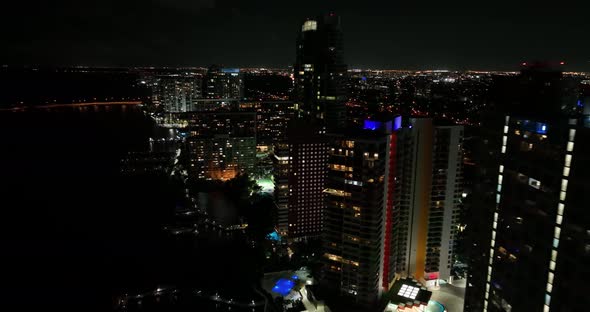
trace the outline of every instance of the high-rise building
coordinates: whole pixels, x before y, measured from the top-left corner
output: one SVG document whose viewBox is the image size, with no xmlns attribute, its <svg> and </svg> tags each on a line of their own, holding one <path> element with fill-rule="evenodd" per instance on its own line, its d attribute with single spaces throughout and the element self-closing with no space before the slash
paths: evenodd
<svg viewBox="0 0 590 312">
<path fill-rule="evenodd" d="M 244 92 L 243 73 L 237 68 L 221 68 L 215 65 L 214 65 L 209 68 L 204 81 L 204 91 L 205 97 L 212 99 L 228 99 L 241 100 L 244 96 Z"/>
<path fill-rule="evenodd" d="M 182 114 L 179 118 L 183 120 L 187 125 L 185 129 L 186 132 L 190 158 L 189 174 L 200 179 L 228 180 L 240 173 L 252 173 L 256 163 L 256 112 L 214 112 L 210 113 L 200 112 Z"/>
<path fill-rule="evenodd" d="M 495 140 L 500 157 L 496 163 L 495 193 L 490 194 L 494 202 L 491 217 L 488 222 L 491 226 L 486 242 L 488 246 L 484 258 L 483 272 L 470 271 L 465 309 L 469 311 L 581 311 L 587 307 L 587 281 L 590 275 L 587 265 L 590 261 L 590 215 L 587 210 L 587 195 L 590 191 L 590 187 L 587 182 L 590 176 L 587 166 L 590 154 L 587 144 L 580 143 L 590 141 L 590 130 L 584 123 L 588 113 L 582 102 L 577 101 L 575 80 L 562 76 L 560 71 L 537 64 L 525 67 L 519 76 L 512 80 L 510 86 L 498 100 L 498 111 L 505 115 L 494 126 L 499 134 Z"/>
<path fill-rule="evenodd" d="M 197 100 L 202 97 L 201 80 L 201 76 L 188 76 L 173 75 L 169 76 L 160 76 L 152 86 L 152 100 L 154 104 L 162 106 L 165 111 L 175 113 L 192 111 Z"/>
<path fill-rule="evenodd" d="M 439 279 L 449 279 L 451 273 L 452 257 L 462 191 L 462 149 L 463 127 L 444 123 L 426 118 L 410 118 L 408 127 L 400 129 L 397 136 L 396 171 L 393 215 L 392 236 L 389 253 L 391 254 L 390 270 L 402 276 L 412 276 L 423 281 L 429 286 Z"/>
<path fill-rule="evenodd" d="M 311 237 L 317 237 L 321 234 L 322 224 L 321 214 L 325 206 L 325 179 L 328 157 L 326 132 L 344 128 L 345 118 L 345 97 L 343 80 L 346 70 L 342 57 L 342 35 L 339 16 L 330 14 L 313 19 L 308 19 L 303 23 L 297 42 L 296 63 L 294 67 L 295 90 L 294 94 L 295 106 L 299 119 L 291 122 L 287 128 L 287 136 L 283 139 L 278 139 L 274 146 L 275 178 L 275 193 L 278 209 L 278 227 L 291 238 L 297 239 Z M 281 130 L 277 128 L 279 136 Z"/>
<path fill-rule="evenodd" d="M 320 236 L 322 228 L 322 216 L 325 196 L 323 192 L 327 173 L 328 143 L 325 135 L 325 128 L 315 123 L 302 120 L 293 120 L 288 127 L 286 139 L 277 141 L 274 146 L 274 153 L 275 173 L 274 177 L 275 187 L 275 198 L 278 208 L 278 227 L 281 233 L 286 234 L 293 239 L 302 239 Z"/>
<path fill-rule="evenodd" d="M 306 116 L 323 120 L 327 126 L 328 132 L 345 127 L 345 105 L 346 97 L 344 85 L 344 79 L 348 68 L 344 63 L 343 56 L 342 33 L 340 23 L 340 17 L 332 13 L 327 15 L 320 16 L 314 19 L 308 19 L 303 23 L 297 40 L 296 55 L 296 62 L 294 66 L 295 98 L 299 107 L 301 116 Z"/>
<path fill-rule="evenodd" d="M 385 246 L 389 244 L 393 203 L 391 197 L 393 186 L 395 147 L 396 136 L 393 132 L 393 122 L 385 123 L 372 122 L 363 130 L 353 130 L 330 135 L 331 143 L 328 165 L 329 170 L 326 185 L 327 203 L 324 215 L 324 226 L 323 237 L 325 265 L 324 281 L 337 295 L 346 297 L 361 306 L 370 307 L 379 301 L 385 285 L 391 282 L 387 263 L 389 260 Z"/>
<path fill-rule="evenodd" d="M 273 144 L 286 138 L 287 125 L 294 115 L 293 107 L 294 103 L 291 101 L 263 101 L 261 102 L 246 102 L 240 103 L 240 109 L 243 111 L 249 111 L 256 112 L 257 122 L 257 143 L 259 147 L 265 149 L 272 148 Z"/>
<path fill-rule="evenodd" d="M 425 118 L 410 118 L 403 128 L 400 116 L 386 122 L 371 120 L 364 121 L 364 130 L 351 130 L 329 135 L 331 143 L 328 178 L 325 191 L 328 195 L 324 216 L 325 280 L 339 291 L 339 295 L 347 296 L 363 306 L 370 306 L 378 301 L 383 291 L 389 291 L 399 277 L 411 277 L 427 284 L 434 284 L 440 279 L 450 279 L 455 235 L 462 191 L 462 149 L 463 127 Z"/>
</svg>

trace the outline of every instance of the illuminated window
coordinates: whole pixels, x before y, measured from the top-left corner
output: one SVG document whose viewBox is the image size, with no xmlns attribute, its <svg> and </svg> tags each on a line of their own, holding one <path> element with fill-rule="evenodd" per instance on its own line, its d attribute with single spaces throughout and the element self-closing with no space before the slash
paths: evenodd
<svg viewBox="0 0 590 312">
<path fill-rule="evenodd" d="M 558 215 L 563 215 L 565 206 L 564 205 L 563 203 L 559 203 L 558 206 Z"/>
<path fill-rule="evenodd" d="M 572 155 L 567 154 L 565 157 L 565 165 L 566 167 L 570 167 L 571 165 Z"/>
<path fill-rule="evenodd" d="M 564 167 L 563 172 L 563 176 L 567 176 L 565 177 L 569 176 L 570 170 L 570 168 L 568 167 Z"/>
<path fill-rule="evenodd" d="M 556 266 L 556 262 L 554 261 L 550 261 L 550 266 L 549 266 L 551 271 L 554 271 Z"/>
<path fill-rule="evenodd" d="M 570 129 L 569 132 L 569 141 L 574 141 L 575 136 L 576 132 L 576 130 L 574 129 Z"/>
<path fill-rule="evenodd" d="M 566 192 L 562 191 L 560 193 L 560 199 L 561 201 L 565 201 L 566 197 Z"/>
<path fill-rule="evenodd" d="M 568 142 L 567 144 L 567 148 L 566 148 L 568 152 L 572 152 L 574 148 L 574 143 L 572 142 Z"/>
<path fill-rule="evenodd" d="M 502 173 L 503 173 L 504 169 L 504 167 L 505 166 L 501 165 L 499 167 L 499 172 Z"/>
<path fill-rule="evenodd" d="M 528 181 L 529 186 L 534 187 L 532 188 L 540 189 L 541 183 L 541 182 L 535 179 L 531 178 L 529 178 L 529 183 Z"/>
<path fill-rule="evenodd" d="M 302 29 L 303 32 L 308 31 L 313 31 L 317 30 L 317 22 L 313 20 L 308 20 L 303 24 Z"/>
<path fill-rule="evenodd" d="M 568 181 L 567 179 L 563 179 L 562 182 L 561 186 L 561 190 L 565 192 L 566 190 L 567 192 Z"/>
<path fill-rule="evenodd" d="M 525 142 L 521 142 L 520 146 L 520 150 L 523 151 L 531 151 L 533 148 L 533 144 L 531 143 Z"/>
</svg>

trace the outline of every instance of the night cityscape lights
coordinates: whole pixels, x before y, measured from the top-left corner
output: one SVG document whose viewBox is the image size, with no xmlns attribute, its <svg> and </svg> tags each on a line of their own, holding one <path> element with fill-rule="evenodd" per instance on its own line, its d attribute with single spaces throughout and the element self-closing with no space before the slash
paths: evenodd
<svg viewBox="0 0 590 312">
<path fill-rule="evenodd" d="M 331 3 L 216 1 L 152 1 L 148 3 L 70 2 L 47 5 L 14 3 L 18 10 L 6 9 L 5 64 L 0 67 L 0 172 L 1 242 L 3 259 L 2 292 L 6 311 L 28 310 L 141 312 L 146 311 L 349 312 L 556 312 L 585 311 L 589 307 L 590 213 L 587 206 L 590 190 L 590 82 L 586 11 L 567 2 L 554 11 L 527 0 L 509 4 L 445 3 L 429 0 L 423 3 Z"/>
</svg>

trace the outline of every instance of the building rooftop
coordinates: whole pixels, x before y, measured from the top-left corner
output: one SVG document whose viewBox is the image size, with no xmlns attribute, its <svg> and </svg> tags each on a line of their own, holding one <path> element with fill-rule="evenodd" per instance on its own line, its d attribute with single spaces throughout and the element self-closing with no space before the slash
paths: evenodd
<svg viewBox="0 0 590 312">
<path fill-rule="evenodd" d="M 391 290 L 392 297 L 391 295 L 390 303 L 399 307 L 406 306 L 404 307 L 421 306 L 427 306 L 430 299 L 432 295 L 432 292 L 428 291 L 425 287 L 414 279 L 407 278 L 405 279 L 401 279 L 395 282 Z"/>
</svg>

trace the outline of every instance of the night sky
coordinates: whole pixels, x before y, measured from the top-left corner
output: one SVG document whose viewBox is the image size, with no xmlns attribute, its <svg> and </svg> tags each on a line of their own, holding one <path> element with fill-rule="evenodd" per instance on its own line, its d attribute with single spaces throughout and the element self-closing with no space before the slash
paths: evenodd
<svg viewBox="0 0 590 312">
<path fill-rule="evenodd" d="M 332 11 L 342 16 L 345 60 L 351 68 L 427 69 L 435 68 L 454 69 L 517 69 L 519 62 L 526 60 L 565 60 L 570 70 L 590 70 L 590 32 L 589 1 L 579 0 L 544 1 L 540 0 L 500 0 L 486 1 L 464 0 L 391 0 L 387 1 L 263 0 L 107 0 L 100 1 L 58 0 L 54 1 L 19 1 L 2 10 L 9 15 L 0 19 L 4 46 L 0 51 L 0 64 L 17 64 L 116 66 L 141 65 L 164 66 L 205 66 L 215 63 L 231 66 L 262 66 L 285 67 L 294 63 L 295 41 L 301 21 L 320 12 Z"/>
</svg>

